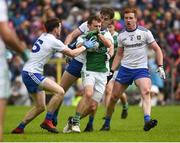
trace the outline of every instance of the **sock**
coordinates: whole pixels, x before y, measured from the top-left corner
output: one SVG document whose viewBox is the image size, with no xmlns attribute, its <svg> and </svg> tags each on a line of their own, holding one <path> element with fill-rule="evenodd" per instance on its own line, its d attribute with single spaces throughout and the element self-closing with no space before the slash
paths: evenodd
<svg viewBox="0 0 180 143">
<path fill-rule="evenodd" d="M 45 119 L 48 120 L 52 120 L 53 116 L 53 114 L 49 112 L 47 112 Z"/>
<path fill-rule="evenodd" d="M 91 127 L 93 124 L 94 120 L 94 116 L 89 116 L 89 121 L 88 123 Z"/>
<path fill-rule="evenodd" d="M 124 103 L 126 104 L 123 104 L 123 109 L 126 110 L 128 109 L 128 103 Z"/>
<path fill-rule="evenodd" d="M 26 125 L 24 124 L 26 123 L 21 122 L 18 126 L 18 128 L 23 129 L 24 129 Z"/>
<path fill-rule="evenodd" d="M 53 115 L 52 119 L 57 122 L 57 118 L 59 110 L 56 110 Z"/>
<path fill-rule="evenodd" d="M 105 117 L 105 121 L 104 125 L 107 127 L 111 126 L 110 125 L 111 117 L 107 116 Z"/>
<path fill-rule="evenodd" d="M 151 119 L 150 115 L 144 115 L 144 122 L 147 122 L 151 120 Z"/>
<path fill-rule="evenodd" d="M 77 112 L 76 113 L 73 119 L 74 122 L 79 124 L 80 122 L 81 113 Z"/>
</svg>

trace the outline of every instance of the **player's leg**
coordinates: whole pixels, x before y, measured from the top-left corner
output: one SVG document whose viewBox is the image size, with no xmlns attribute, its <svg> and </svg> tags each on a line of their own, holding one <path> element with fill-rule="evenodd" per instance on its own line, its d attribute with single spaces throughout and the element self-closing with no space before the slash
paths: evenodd
<svg viewBox="0 0 180 143">
<path fill-rule="evenodd" d="M 95 83 L 94 88 L 94 92 L 92 97 L 92 101 L 90 106 L 91 110 L 91 113 L 89 117 L 89 120 L 86 127 L 84 131 L 93 131 L 93 124 L 95 115 L 97 110 L 98 104 L 99 103 L 100 103 L 103 98 L 104 92 L 105 92 L 106 82 L 107 84 L 106 74 L 102 73 L 97 73 L 94 75 L 96 80 Z"/>
<path fill-rule="evenodd" d="M 122 119 L 126 119 L 128 115 L 128 105 L 127 96 L 125 92 L 121 95 L 120 94 L 120 99 L 122 104 L 122 108 L 121 117 Z"/>
<path fill-rule="evenodd" d="M 115 82 L 116 76 L 117 78 L 118 71 L 115 71 L 112 78 L 111 79 L 106 86 L 105 95 L 105 105 L 107 109 L 107 107 L 111 96 L 112 90 Z M 120 98 L 123 108 L 121 114 L 121 118 L 123 119 L 127 118 L 128 114 L 128 104 L 127 97 L 125 93 L 124 92 L 121 96 L 120 94 Z"/>
<path fill-rule="evenodd" d="M 21 123 L 19 124 L 17 128 L 12 131 L 12 133 L 19 133 L 19 134 L 24 132 L 24 129 L 27 124 L 31 121 L 38 115 L 45 110 L 45 92 L 40 89 L 39 86 L 45 79 L 45 77 L 38 73 L 32 73 L 24 71 L 22 73 L 22 78 L 25 85 L 27 89 L 29 94 L 31 95 L 34 101 L 35 105 L 25 116 Z"/>
<path fill-rule="evenodd" d="M 66 93 L 67 91 L 77 79 L 81 77 L 81 71 L 83 64 L 80 62 L 74 59 L 73 59 L 69 64 L 67 68 L 64 72 L 62 76 L 60 86 L 63 88 Z M 60 101 L 60 103 L 58 107 L 54 113 L 52 121 L 53 121 L 53 125 L 55 125 L 56 127 L 57 123 L 57 119 L 59 111 L 60 108 L 63 101 Z"/>
<path fill-rule="evenodd" d="M 93 130 L 93 126 L 95 115 L 97 111 L 98 107 L 98 103 L 100 103 L 103 97 L 103 94 L 96 90 L 95 89 L 93 96 L 92 95 L 92 100 L 90 101 L 92 101 L 89 107 L 89 110 L 87 111 L 90 111 L 85 113 L 87 114 L 83 114 L 84 116 L 89 114 L 89 119 L 85 129 L 83 130 L 86 132 L 92 132 Z"/>
<path fill-rule="evenodd" d="M 73 118 L 73 125 L 71 125 L 69 124 L 70 120 L 68 122 L 63 131 L 65 133 L 69 133 L 70 127 L 73 132 L 80 132 L 80 119 L 83 113 L 87 111 L 89 107 L 92 95 L 93 95 L 95 81 L 95 77 L 93 76 L 91 72 L 86 72 L 88 73 L 84 73 L 83 78 L 83 84 L 85 88 L 84 89 L 84 94 L 82 98 L 78 104 L 78 107 L 77 105 L 75 116 Z M 89 76 L 86 76 L 87 75 Z"/>
<path fill-rule="evenodd" d="M 112 94 L 106 111 L 105 121 L 101 129 L 99 130 L 103 131 L 107 131 L 110 130 L 110 123 L 112 115 L 114 111 L 115 106 L 117 102 L 119 99 L 120 94 L 122 94 L 124 92 L 128 85 L 120 84 L 119 82 L 115 81 L 113 88 Z"/>
<path fill-rule="evenodd" d="M 74 76 L 68 72 L 66 71 L 65 70 L 62 76 L 60 85 L 64 90 L 66 93 L 67 91 L 72 85 L 79 77 Z M 59 105 L 55 112 L 54 111 L 53 119 L 53 123 L 56 127 L 57 123 L 57 119 L 60 107 L 61 107 L 63 100 L 61 100 Z"/>
<path fill-rule="evenodd" d="M 115 106 L 117 102 L 119 99 L 120 95 L 122 95 L 124 91 L 125 91 L 128 86 L 128 85 L 132 84 L 133 80 L 131 77 L 131 73 L 128 70 L 128 69 L 122 66 L 119 69 L 118 73 L 116 77 L 112 92 L 112 93 L 108 106 L 106 110 L 106 114 L 105 121 L 101 129 L 99 130 L 103 131 L 107 131 L 110 130 L 110 125 L 111 117 L 114 111 Z"/>
<path fill-rule="evenodd" d="M 3 66 L 1 63 L 0 78 L 0 142 L 4 141 L 3 140 L 3 132 L 4 122 L 5 112 L 7 101 L 7 100 L 11 94 L 10 93 L 10 82 L 9 73 L 8 66 L 3 64 Z"/>
<path fill-rule="evenodd" d="M 142 106 L 144 114 L 144 123 L 145 121 L 144 130 L 146 131 L 150 130 L 152 128 L 157 125 L 157 120 L 152 120 L 151 117 L 151 99 L 150 94 L 151 84 L 151 80 L 149 78 L 143 77 L 145 78 L 139 78 L 136 80 L 135 81 L 135 82 L 139 89 L 142 97 Z"/>
<path fill-rule="evenodd" d="M 78 105 L 76 111 L 76 113 L 73 119 L 75 120 L 73 121 L 77 124 L 75 125 L 80 125 L 80 118 L 85 111 L 88 110 L 89 106 L 90 106 L 90 102 L 89 101 L 93 100 L 91 99 L 93 94 L 93 85 L 88 85 L 86 86 L 85 87 L 85 93 L 82 99 Z"/>
<path fill-rule="evenodd" d="M 105 93 L 104 102 L 106 109 L 108 105 L 110 100 L 113 87 L 115 81 L 114 80 L 110 80 L 106 86 Z"/>
<path fill-rule="evenodd" d="M 5 111 L 7 100 L 8 99 L 0 99 L 0 142 L 4 141 L 3 140 L 3 131 L 4 119 Z"/>
<path fill-rule="evenodd" d="M 34 102 L 34 106 L 27 112 L 22 121 L 12 132 L 13 133 L 19 134 L 24 133 L 24 129 L 28 123 L 29 123 L 41 113 L 45 110 L 45 93 L 44 91 L 40 91 L 36 94 L 31 94 L 31 98 L 32 97 Z"/>
<path fill-rule="evenodd" d="M 64 95 L 64 89 L 55 82 L 52 80 L 48 78 L 47 78 L 45 79 L 44 79 L 40 86 L 45 90 L 50 92 L 53 93 L 53 96 L 49 102 L 47 108 L 47 112 L 44 122 L 40 125 L 42 128 L 54 133 L 57 133 L 58 132 L 54 125 L 53 126 L 52 121 L 53 115 L 56 109 L 58 108 L 59 104 L 63 99 Z"/>
</svg>

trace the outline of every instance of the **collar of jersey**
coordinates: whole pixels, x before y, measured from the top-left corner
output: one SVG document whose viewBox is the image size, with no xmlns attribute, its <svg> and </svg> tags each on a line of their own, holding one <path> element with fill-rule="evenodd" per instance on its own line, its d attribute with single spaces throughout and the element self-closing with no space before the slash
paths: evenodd
<svg viewBox="0 0 180 143">
<path fill-rule="evenodd" d="M 126 31 L 129 32 L 134 32 L 138 27 L 137 25 L 136 28 L 133 30 L 128 30 L 126 27 Z"/>
</svg>

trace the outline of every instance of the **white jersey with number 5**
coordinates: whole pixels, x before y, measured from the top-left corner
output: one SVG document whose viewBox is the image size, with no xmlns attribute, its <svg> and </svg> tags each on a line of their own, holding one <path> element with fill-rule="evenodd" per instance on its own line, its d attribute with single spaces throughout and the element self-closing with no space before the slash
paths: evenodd
<svg viewBox="0 0 180 143">
<path fill-rule="evenodd" d="M 149 44 L 155 41 L 155 40 L 151 32 L 147 29 L 141 26 L 139 26 L 133 31 L 128 31 L 124 29 L 119 35 L 118 38 L 118 47 L 123 48 L 124 48 L 123 59 L 122 57 L 121 64 L 123 66 L 131 69 L 144 68 L 148 68 L 147 62 L 148 60 L 147 53 L 147 49 Z"/>
<path fill-rule="evenodd" d="M 64 50 L 67 46 L 65 45 L 53 35 L 48 33 L 43 33 L 37 40 L 33 46 L 32 51 L 30 54 L 30 58 L 26 64 L 25 65 L 23 69 L 23 71 L 25 71 L 35 73 L 43 73 L 43 68 L 44 66 L 49 60 L 55 52 L 60 52 Z"/>
</svg>

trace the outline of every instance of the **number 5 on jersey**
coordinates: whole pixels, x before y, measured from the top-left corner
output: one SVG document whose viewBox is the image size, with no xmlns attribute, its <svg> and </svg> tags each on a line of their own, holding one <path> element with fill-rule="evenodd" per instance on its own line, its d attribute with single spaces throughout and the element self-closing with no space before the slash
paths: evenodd
<svg viewBox="0 0 180 143">
<path fill-rule="evenodd" d="M 35 53 L 39 51 L 41 47 L 41 46 L 43 43 L 43 41 L 39 39 L 35 42 L 35 43 L 32 49 L 32 52 Z"/>
</svg>

